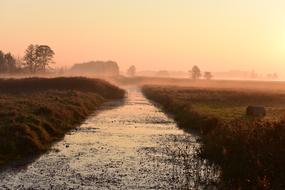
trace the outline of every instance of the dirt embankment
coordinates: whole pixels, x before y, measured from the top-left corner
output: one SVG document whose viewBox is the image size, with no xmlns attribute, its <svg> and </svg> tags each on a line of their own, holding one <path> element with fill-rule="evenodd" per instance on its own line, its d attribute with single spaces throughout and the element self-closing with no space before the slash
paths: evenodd
<svg viewBox="0 0 285 190">
<path fill-rule="evenodd" d="M 126 93 L 123 90 L 105 81 L 96 79 L 91 79 L 80 77 L 65 78 L 49 78 L 4 79 L 0 80 L 0 166 L 5 164 L 13 160 L 18 160 L 27 157 L 32 157 L 49 149 L 52 143 L 62 138 L 67 131 L 77 126 L 90 114 L 95 111 L 98 106 L 107 101 L 115 99 L 122 99 Z"/>
</svg>

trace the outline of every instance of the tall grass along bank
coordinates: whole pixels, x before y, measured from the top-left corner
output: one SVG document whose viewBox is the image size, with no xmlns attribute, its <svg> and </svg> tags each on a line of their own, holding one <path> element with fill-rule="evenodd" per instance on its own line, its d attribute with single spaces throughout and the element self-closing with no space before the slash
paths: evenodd
<svg viewBox="0 0 285 190">
<path fill-rule="evenodd" d="M 63 137 L 67 131 L 77 126 L 100 105 L 105 102 L 114 99 L 120 99 L 124 97 L 124 91 L 102 80 L 84 78 L 80 77 L 72 78 L 53 78 L 49 79 L 43 78 L 7 79 L 0 80 L 0 165 L 3 165 L 13 160 L 18 160 L 27 157 L 32 157 L 49 149 L 52 143 Z"/>
<path fill-rule="evenodd" d="M 257 91 L 252 91 L 212 89 L 191 88 L 187 87 L 153 86 L 144 86 L 143 89 L 145 96 L 159 105 L 167 112 L 171 114 L 178 123 L 180 127 L 187 131 L 194 130 L 200 134 L 202 143 L 199 153 L 202 158 L 206 158 L 210 161 L 220 166 L 222 174 L 221 179 L 221 187 L 239 189 L 285 189 L 285 123 L 284 118 L 285 94 L 276 92 L 272 93 Z M 256 104 L 265 106 L 268 112 L 267 117 L 261 118 L 251 118 L 245 115 L 246 106 Z"/>
</svg>

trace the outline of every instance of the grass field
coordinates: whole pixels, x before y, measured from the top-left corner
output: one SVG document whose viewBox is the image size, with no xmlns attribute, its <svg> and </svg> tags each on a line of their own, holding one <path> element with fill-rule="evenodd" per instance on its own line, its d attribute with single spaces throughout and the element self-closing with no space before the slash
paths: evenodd
<svg viewBox="0 0 285 190">
<path fill-rule="evenodd" d="M 158 104 L 167 112 L 171 114 L 178 123 L 180 127 L 187 131 L 191 131 L 196 130 L 201 135 L 202 144 L 200 151 L 201 158 L 206 158 L 210 161 L 219 165 L 222 171 L 222 184 L 226 186 L 239 187 L 243 189 L 281 189 L 285 187 L 285 124 L 284 120 L 285 108 L 285 94 L 283 90 L 271 89 L 270 83 L 264 83 L 258 84 L 259 88 L 253 88 L 247 89 L 246 82 L 243 88 L 231 88 L 216 85 L 212 87 L 201 87 L 153 86 L 143 86 L 143 92 L 147 97 Z M 250 118 L 245 115 L 245 110 L 248 105 L 262 105 L 266 107 L 268 114 L 265 118 Z M 239 86 L 243 82 L 238 82 Z"/>
<path fill-rule="evenodd" d="M 236 119 L 251 119 L 245 116 L 246 107 L 250 105 L 260 105 L 265 107 L 267 111 L 267 115 L 264 119 L 273 120 L 271 119 L 277 120 L 284 116 L 285 112 L 285 92 L 271 92 L 247 90 L 231 89 L 204 88 L 190 87 L 183 87 L 167 86 L 169 87 L 152 86 L 151 89 L 157 93 L 162 94 L 178 104 L 184 104 L 191 105 L 191 108 L 197 112 L 221 119 L 225 121 L 230 121 Z"/>
<path fill-rule="evenodd" d="M 0 79 L 0 166 L 12 160 L 16 160 L 25 157 L 32 157 L 44 151 L 48 150 L 51 144 L 64 136 L 65 132 L 77 126 L 81 122 L 100 105 L 104 102 L 113 99 L 120 99 L 124 97 L 124 91 L 102 80 L 82 78 L 53 78 L 49 79 L 37 78 L 15 79 Z"/>
<path fill-rule="evenodd" d="M 256 91 L 269 92 L 267 91 L 276 92 L 285 92 L 285 81 L 255 81 L 253 80 L 249 81 L 227 80 L 193 80 L 189 78 L 170 78 L 148 77 L 141 76 L 133 77 L 126 77 L 120 76 L 113 78 L 109 79 L 120 84 L 125 85 L 134 85 L 132 84 L 139 85 L 169 85 L 183 87 L 187 86 L 188 87 L 214 89 L 219 88 L 217 89 L 232 90 L 232 89 L 239 90 L 245 90 Z"/>
</svg>

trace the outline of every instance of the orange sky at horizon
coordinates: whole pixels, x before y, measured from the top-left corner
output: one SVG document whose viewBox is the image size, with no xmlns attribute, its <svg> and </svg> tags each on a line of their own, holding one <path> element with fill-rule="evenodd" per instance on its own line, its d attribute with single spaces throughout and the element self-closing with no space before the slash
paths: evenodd
<svg viewBox="0 0 285 190">
<path fill-rule="evenodd" d="M 47 44 L 53 48 L 56 53 L 55 60 L 58 66 L 69 66 L 75 63 L 93 60 L 113 60 L 118 62 L 123 71 L 133 64 L 137 66 L 138 70 L 188 70 L 194 65 L 199 65 L 202 70 L 216 71 L 239 70 L 253 70 L 264 73 L 275 72 L 285 76 L 285 25 L 285 1 L 279 0 L 238 0 L 158 0 L 154 1 L 150 0 L 124 0 L 120 1 L 112 0 L 87 0 L 83 1 L 73 0 L 50 1 L 28 0 L 0 0 L 0 49 L 6 52 L 10 51 L 16 56 L 22 56 L 28 44 Z"/>
</svg>

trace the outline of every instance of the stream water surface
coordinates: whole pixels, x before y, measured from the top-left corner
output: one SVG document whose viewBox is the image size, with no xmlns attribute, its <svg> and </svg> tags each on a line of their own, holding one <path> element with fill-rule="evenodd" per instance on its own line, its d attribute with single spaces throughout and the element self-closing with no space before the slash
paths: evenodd
<svg viewBox="0 0 285 190">
<path fill-rule="evenodd" d="M 203 183 L 209 185 L 214 178 L 213 169 L 202 162 L 195 158 L 195 149 L 198 145 L 195 136 L 186 133 L 178 129 L 174 121 L 163 113 L 144 97 L 138 88 L 127 88 L 128 95 L 124 101 L 107 103 L 97 112 L 92 115 L 80 126 L 66 135 L 64 139 L 54 145 L 50 152 L 46 153 L 29 165 L 21 168 L 11 168 L 4 171 L 0 172 L 0 189 L 192 189 L 203 188 Z"/>
</svg>

